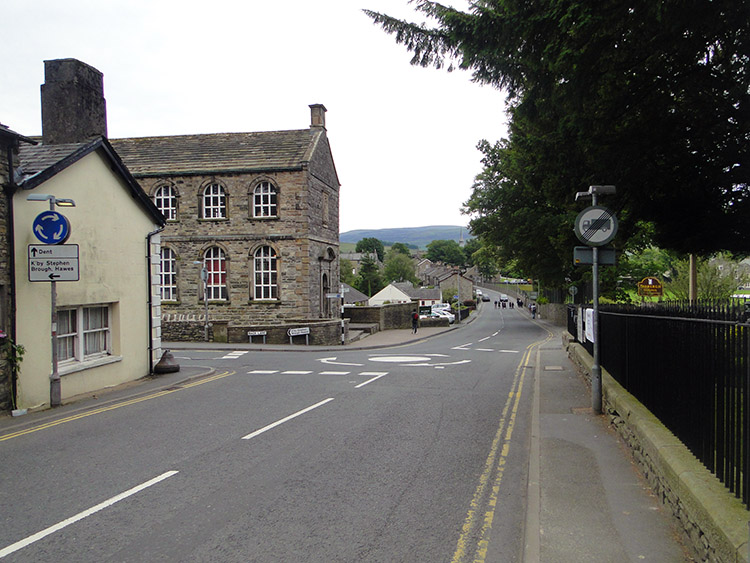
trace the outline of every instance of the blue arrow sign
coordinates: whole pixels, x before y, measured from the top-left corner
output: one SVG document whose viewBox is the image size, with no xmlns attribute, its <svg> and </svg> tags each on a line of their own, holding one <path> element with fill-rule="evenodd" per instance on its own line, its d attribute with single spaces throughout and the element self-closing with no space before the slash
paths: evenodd
<svg viewBox="0 0 750 563">
<path fill-rule="evenodd" d="M 71 232 L 69 220 L 61 214 L 55 211 L 46 211 L 38 215 L 35 219 L 33 225 L 33 231 L 38 240 L 46 244 L 63 244 L 68 238 Z"/>
</svg>

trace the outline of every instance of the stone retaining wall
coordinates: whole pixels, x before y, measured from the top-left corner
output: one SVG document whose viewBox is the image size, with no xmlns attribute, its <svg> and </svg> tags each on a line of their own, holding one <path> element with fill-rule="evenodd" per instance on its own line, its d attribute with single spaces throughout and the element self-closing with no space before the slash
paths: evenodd
<svg viewBox="0 0 750 563">
<path fill-rule="evenodd" d="M 308 339 L 309 345 L 334 345 L 341 344 L 341 320 L 336 320 L 319 321 L 301 320 L 297 321 L 264 325 L 240 326 L 231 326 L 225 322 L 217 321 L 209 323 L 209 341 L 216 342 L 239 343 L 249 343 L 249 338 L 248 332 L 266 332 L 265 344 L 290 344 L 287 331 L 291 328 L 310 327 L 310 333 Z M 204 334 L 204 322 L 200 315 L 190 315 L 179 318 L 166 315 L 162 322 L 162 341 L 185 342 L 201 342 L 205 340 Z M 306 341 L 305 336 L 295 336 L 292 343 L 304 345 Z M 349 321 L 346 318 L 344 324 L 345 338 L 347 337 Z M 254 336 L 253 343 L 262 343 L 263 339 L 259 336 Z"/>
</svg>

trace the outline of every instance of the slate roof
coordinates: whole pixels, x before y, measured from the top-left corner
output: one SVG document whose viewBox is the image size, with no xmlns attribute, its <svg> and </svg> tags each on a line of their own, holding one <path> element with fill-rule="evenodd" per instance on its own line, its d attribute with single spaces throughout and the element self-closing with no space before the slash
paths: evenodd
<svg viewBox="0 0 750 563">
<path fill-rule="evenodd" d="M 18 172 L 21 178 L 18 182 L 19 186 L 25 190 L 33 189 L 92 152 L 99 150 L 103 152 L 105 157 L 110 163 L 114 172 L 119 174 L 124 180 L 132 196 L 139 201 L 149 215 L 160 225 L 164 225 L 166 221 L 164 217 L 140 186 L 108 141 L 103 137 L 98 137 L 89 141 L 80 143 L 44 145 L 20 145 L 19 150 L 20 165 Z"/>
<path fill-rule="evenodd" d="M 411 282 L 398 282 L 391 284 L 413 299 L 432 300 L 436 299 L 441 300 L 441 291 L 437 288 L 415 288 Z"/>
<path fill-rule="evenodd" d="M 315 145 L 322 135 L 322 130 L 311 129 L 264 132 L 203 134 L 113 139 L 109 140 L 135 177 L 146 176 L 175 175 L 298 170 L 309 160 Z"/>
<path fill-rule="evenodd" d="M 367 302 L 369 298 L 368 296 L 349 285 L 342 282 L 342 286 L 349 290 L 344 292 L 344 300 L 345 304 L 353 304 Z"/>
</svg>

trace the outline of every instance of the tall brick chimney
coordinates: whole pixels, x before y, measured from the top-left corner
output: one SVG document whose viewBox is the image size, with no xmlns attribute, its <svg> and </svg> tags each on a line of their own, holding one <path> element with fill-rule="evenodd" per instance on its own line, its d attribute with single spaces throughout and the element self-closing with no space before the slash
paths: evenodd
<svg viewBox="0 0 750 563">
<path fill-rule="evenodd" d="M 325 114 L 327 110 L 324 105 L 320 104 L 313 104 L 309 106 L 311 110 L 311 128 L 320 127 L 325 129 Z"/>
<path fill-rule="evenodd" d="M 41 87 L 42 117 L 42 129 L 43 145 L 83 142 L 97 136 L 107 136 L 106 103 L 103 93 L 103 74 L 95 68 L 75 59 L 45 60 L 45 82 Z"/>
</svg>

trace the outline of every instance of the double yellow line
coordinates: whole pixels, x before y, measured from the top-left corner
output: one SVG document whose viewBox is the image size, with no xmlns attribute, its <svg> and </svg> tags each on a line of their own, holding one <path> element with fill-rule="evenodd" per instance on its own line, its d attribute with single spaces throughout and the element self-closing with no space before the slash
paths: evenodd
<svg viewBox="0 0 750 563">
<path fill-rule="evenodd" d="M 547 339 L 529 344 L 516 370 L 510 392 L 503 408 L 498 428 L 466 516 L 451 563 L 463 563 L 470 560 L 476 563 L 483 563 L 486 559 L 498 496 L 510 449 L 511 439 L 515 426 L 524 383 L 534 349 L 551 338 L 553 333 L 548 333 Z M 477 538 L 475 545 L 471 538 Z"/>
<path fill-rule="evenodd" d="M 0 442 L 26 435 L 91 416 L 99 414 L 146 401 L 170 394 L 183 389 L 192 387 L 220 379 L 235 374 L 235 371 L 228 371 L 204 378 L 199 379 L 190 383 L 182 384 L 175 388 L 160 391 L 140 397 L 115 403 L 108 406 L 94 409 L 51 421 L 26 429 L 0 436 Z"/>
</svg>

